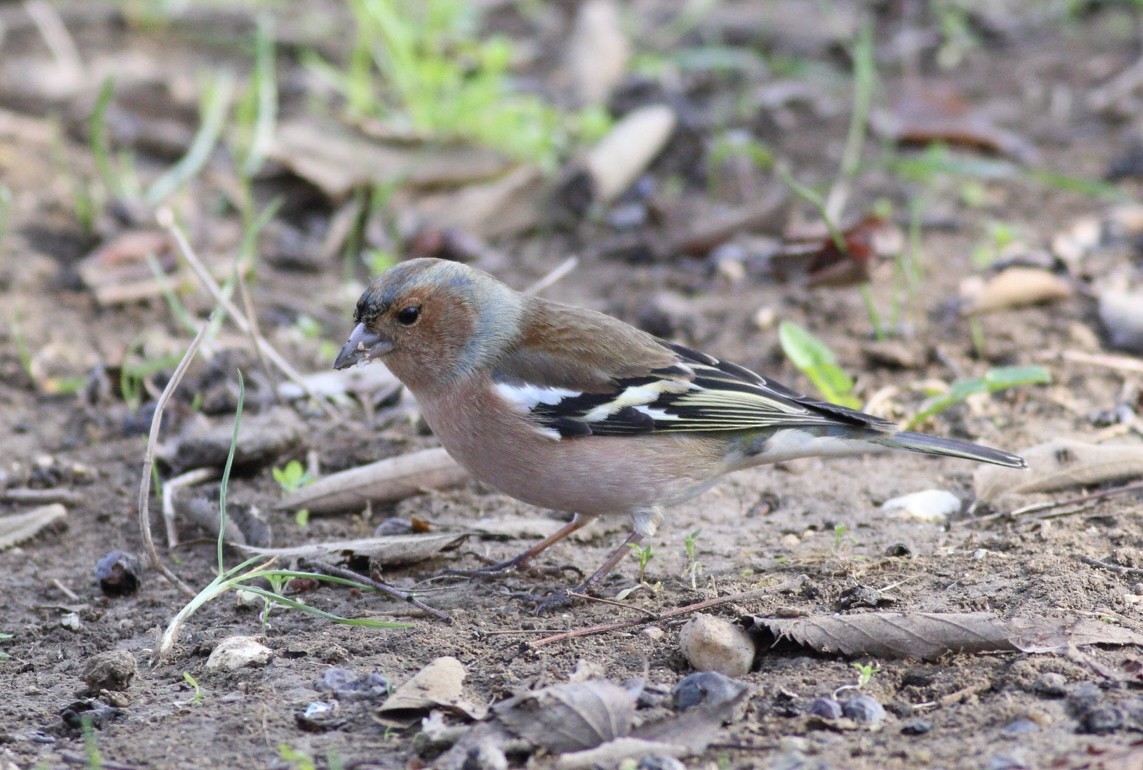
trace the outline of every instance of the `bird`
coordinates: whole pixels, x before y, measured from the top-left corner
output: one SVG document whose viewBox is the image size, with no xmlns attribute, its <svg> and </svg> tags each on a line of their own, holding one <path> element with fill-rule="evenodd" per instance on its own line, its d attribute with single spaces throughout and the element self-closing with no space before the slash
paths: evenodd
<svg viewBox="0 0 1143 770">
<path fill-rule="evenodd" d="M 737 364 L 652 335 L 604 313 L 518 292 L 488 273 L 458 262 L 420 257 L 399 263 L 372 280 L 356 304 L 353 329 L 333 364 L 337 370 L 380 359 L 416 398 L 423 417 L 446 451 L 476 479 L 524 503 L 574 514 L 568 523 L 517 556 L 468 574 L 521 570 L 546 549 L 601 516 L 630 515 L 631 533 L 574 592 L 591 591 L 639 543 L 655 534 L 669 508 L 701 494 L 729 472 L 807 456 L 846 456 L 897 449 L 1025 469 L 1020 456 L 966 441 L 901 430 L 892 421 L 806 396 Z"/>
</svg>

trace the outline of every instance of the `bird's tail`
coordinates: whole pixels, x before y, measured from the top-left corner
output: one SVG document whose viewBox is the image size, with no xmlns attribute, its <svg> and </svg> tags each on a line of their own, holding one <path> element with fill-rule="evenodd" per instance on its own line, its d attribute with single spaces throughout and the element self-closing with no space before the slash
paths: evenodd
<svg viewBox="0 0 1143 770">
<path fill-rule="evenodd" d="M 938 437 L 907 431 L 900 431 L 875 442 L 888 447 L 908 450 L 932 455 L 956 457 L 1014 468 L 1026 468 L 1027 464 L 1023 458 L 1010 453 L 961 440 Z"/>
</svg>

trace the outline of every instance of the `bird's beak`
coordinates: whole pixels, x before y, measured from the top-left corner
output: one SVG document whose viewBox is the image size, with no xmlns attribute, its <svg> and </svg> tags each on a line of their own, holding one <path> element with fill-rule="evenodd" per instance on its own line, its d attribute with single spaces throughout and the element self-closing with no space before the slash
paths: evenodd
<svg viewBox="0 0 1143 770">
<path fill-rule="evenodd" d="M 375 333 L 368 331 L 363 323 L 358 323 L 353 329 L 347 341 L 339 353 L 334 363 L 334 368 L 338 370 L 344 369 L 360 362 L 368 362 L 389 352 L 393 349 L 393 342 L 386 339 Z"/>
</svg>

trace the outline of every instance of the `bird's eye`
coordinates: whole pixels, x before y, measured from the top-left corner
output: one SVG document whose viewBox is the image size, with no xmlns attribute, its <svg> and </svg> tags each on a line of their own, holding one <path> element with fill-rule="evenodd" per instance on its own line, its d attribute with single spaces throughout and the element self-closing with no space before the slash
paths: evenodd
<svg viewBox="0 0 1143 770">
<path fill-rule="evenodd" d="M 398 312 L 396 317 L 399 323 L 406 326 L 411 326 L 419 320 L 421 310 L 420 306 L 410 306 L 404 308 Z"/>
</svg>

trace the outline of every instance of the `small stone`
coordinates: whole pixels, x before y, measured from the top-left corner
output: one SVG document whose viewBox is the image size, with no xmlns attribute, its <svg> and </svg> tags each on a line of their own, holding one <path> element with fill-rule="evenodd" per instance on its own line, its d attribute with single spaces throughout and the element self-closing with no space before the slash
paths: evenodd
<svg viewBox="0 0 1143 770">
<path fill-rule="evenodd" d="M 780 752 L 787 753 L 807 753 L 810 749 L 810 744 L 808 740 L 801 736 L 788 735 L 779 737 L 778 747 Z"/>
<path fill-rule="evenodd" d="M 651 755 L 641 758 L 636 766 L 637 770 L 686 770 L 684 764 L 678 759 L 670 756 L 662 755 Z"/>
<path fill-rule="evenodd" d="M 888 557 L 907 557 L 912 556 L 912 552 L 908 545 L 902 543 L 898 543 L 889 546 L 884 550 L 884 555 Z"/>
<path fill-rule="evenodd" d="M 1016 756 L 1000 754 L 990 757 L 986 766 L 987 770 L 1027 770 L 1028 766 L 1023 760 Z"/>
<path fill-rule="evenodd" d="M 207 660 L 206 667 L 208 671 L 217 671 L 232 672 L 244 667 L 263 665 L 268 662 L 272 654 L 271 650 L 263 645 L 252 637 L 236 636 L 222 640 L 214 649 Z"/>
<path fill-rule="evenodd" d="M 1089 710 L 1081 717 L 1080 722 L 1079 733 L 1102 735 L 1113 733 L 1123 728 L 1125 721 L 1123 712 L 1117 707 L 1112 705 L 1102 705 Z"/>
<path fill-rule="evenodd" d="M 1096 707 L 1103 698 L 1103 694 L 1097 685 L 1091 682 L 1081 682 L 1067 696 L 1067 707 L 1070 714 L 1074 717 L 1078 718 Z"/>
<path fill-rule="evenodd" d="M 903 723 L 901 729 L 901 733 L 905 735 L 922 735 L 931 732 L 933 728 L 932 722 L 926 719 L 920 718 L 913 718 Z"/>
<path fill-rule="evenodd" d="M 833 720 L 841 718 L 843 714 L 841 704 L 833 698 L 817 698 L 811 704 L 809 710 L 809 714 L 828 720 Z"/>
<path fill-rule="evenodd" d="M 104 595 L 111 597 L 119 597 L 131 595 L 137 592 L 141 584 L 142 563 L 138 556 L 132 553 L 113 549 L 98 561 L 95 568 L 95 576 Z"/>
<path fill-rule="evenodd" d="M 661 628 L 657 626 L 648 626 L 641 631 L 641 634 L 654 641 L 657 641 L 665 636 L 665 631 Z"/>
<path fill-rule="evenodd" d="M 857 722 L 875 725 L 883 721 L 886 715 L 885 709 L 876 699 L 867 695 L 859 695 L 847 700 L 842 706 L 843 715 Z"/>
<path fill-rule="evenodd" d="M 77 612 L 69 612 L 61 616 L 58 622 L 60 626 L 72 631 L 77 631 L 82 627 L 82 622 Z"/>
<path fill-rule="evenodd" d="M 1047 672 L 1040 675 L 1033 684 L 1033 691 L 1040 696 L 1050 698 L 1062 698 L 1067 694 L 1066 689 L 1066 678 L 1061 674 L 1054 672 Z"/>
<path fill-rule="evenodd" d="M 703 703 L 710 705 L 720 704 L 738 697 L 749 685 L 732 679 L 716 672 L 698 672 L 681 679 L 672 690 L 672 697 L 675 709 L 681 712 Z"/>
<path fill-rule="evenodd" d="M 1003 728 L 1002 733 L 1007 736 L 1016 736 L 1038 732 L 1041 728 L 1036 722 L 1030 719 L 1022 718 L 1013 721 Z"/>
<path fill-rule="evenodd" d="M 129 652 L 121 650 L 113 650 L 93 655 L 88 661 L 84 670 L 83 679 L 89 690 L 95 694 L 104 690 L 116 692 L 125 692 L 138 673 L 136 660 Z"/>
<path fill-rule="evenodd" d="M 771 329 L 776 325 L 777 319 L 777 313 L 772 307 L 764 306 L 755 311 L 753 318 L 753 322 L 756 328 L 761 331 L 767 331 Z"/>
<path fill-rule="evenodd" d="M 755 656 L 755 645 L 748 632 L 741 626 L 721 618 L 703 614 L 698 614 L 691 618 L 680 632 L 680 646 L 684 656 L 696 671 L 714 671 L 729 677 L 741 677 L 750 672 Z"/>
<path fill-rule="evenodd" d="M 960 511 L 962 504 L 957 496 L 944 490 L 929 489 L 897 497 L 887 501 L 881 507 L 882 512 L 900 519 L 936 524 L 942 524 L 952 515 Z"/>
<path fill-rule="evenodd" d="M 337 700 L 331 701 L 317 701 L 309 703 L 301 710 L 295 714 L 295 721 L 301 729 L 312 732 L 322 732 L 338 728 L 345 723 L 345 719 L 340 713 L 340 706 Z"/>
</svg>

